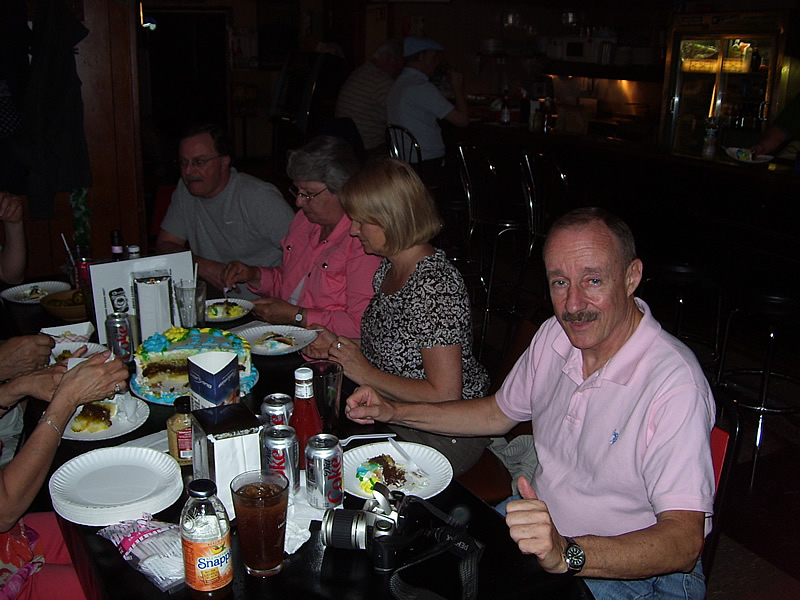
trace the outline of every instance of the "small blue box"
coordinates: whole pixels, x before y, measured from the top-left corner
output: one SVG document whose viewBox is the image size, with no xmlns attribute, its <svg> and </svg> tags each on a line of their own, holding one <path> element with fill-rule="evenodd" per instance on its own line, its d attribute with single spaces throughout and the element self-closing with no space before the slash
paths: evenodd
<svg viewBox="0 0 800 600">
<path fill-rule="evenodd" d="M 191 390 L 192 410 L 211 408 L 239 402 L 239 382 L 238 357 L 236 353 L 228 352 L 206 352 L 188 358 L 188 368 L 189 382 Z"/>
</svg>

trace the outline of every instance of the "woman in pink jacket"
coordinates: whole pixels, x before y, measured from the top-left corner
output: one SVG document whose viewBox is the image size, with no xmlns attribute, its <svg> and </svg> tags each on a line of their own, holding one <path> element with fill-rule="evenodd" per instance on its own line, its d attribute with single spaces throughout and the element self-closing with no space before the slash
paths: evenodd
<svg viewBox="0 0 800 600">
<path fill-rule="evenodd" d="M 367 255 L 358 239 L 349 235 L 351 223 L 340 203 L 338 192 L 351 175 L 359 169 L 360 164 L 349 145 L 337 137 L 321 136 L 290 154 L 287 171 L 293 182 L 292 192 L 299 210 L 282 242 L 283 252 L 282 266 L 270 268 L 246 265 L 235 260 L 225 267 L 223 277 L 226 287 L 245 282 L 250 290 L 260 295 L 254 302 L 253 315 L 272 324 L 291 324 L 301 326 L 320 324 L 339 335 L 360 336 L 361 317 L 373 294 L 372 281 L 381 257 Z"/>
</svg>

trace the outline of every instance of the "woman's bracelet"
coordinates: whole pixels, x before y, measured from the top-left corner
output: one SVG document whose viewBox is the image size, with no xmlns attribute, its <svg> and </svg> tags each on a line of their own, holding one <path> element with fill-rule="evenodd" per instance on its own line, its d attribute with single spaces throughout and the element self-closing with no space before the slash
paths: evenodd
<svg viewBox="0 0 800 600">
<path fill-rule="evenodd" d="M 61 430 L 56 424 L 46 417 L 44 411 L 39 419 L 39 423 L 45 423 L 51 427 L 59 434 L 59 438 L 63 437 L 63 433 Z"/>
</svg>

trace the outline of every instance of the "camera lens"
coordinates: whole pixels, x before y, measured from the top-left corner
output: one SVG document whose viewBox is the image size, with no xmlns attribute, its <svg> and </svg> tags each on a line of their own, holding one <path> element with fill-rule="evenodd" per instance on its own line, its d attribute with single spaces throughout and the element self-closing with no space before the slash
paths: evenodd
<svg viewBox="0 0 800 600">
<path fill-rule="evenodd" d="M 366 520 L 365 513 L 361 511 L 342 509 L 337 510 L 327 509 L 324 515 L 321 528 L 322 542 L 325 546 L 347 549 L 366 549 Z"/>
</svg>

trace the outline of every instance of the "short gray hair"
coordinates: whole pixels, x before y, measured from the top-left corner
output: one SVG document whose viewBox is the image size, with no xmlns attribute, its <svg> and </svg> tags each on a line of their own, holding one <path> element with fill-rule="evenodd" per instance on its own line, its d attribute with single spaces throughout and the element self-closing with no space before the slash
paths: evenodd
<svg viewBox="0 0 800 600">
<path fill-rule="evenodd" d="M 378 46 L 373 54 L 373 59 L 380 60 L 403 59 L 403 47 L 401 42 L 395 39 L 391 39 L 384 42 Z"/>
<path fill-rule="evenodd" d="M 330 192 L 336 194 L 352 175 L 359 170 L 361 165 L 351 146 L 343 139 L 331 136 L 318 136 L 299 149 L 289 153 L 287 173 L 290 178 L 295 181 L 318 181 L 324 183 Z"/>
<path fill-rule="evenodd" d="M 603 208 L 597 207 L 583 207 L 574 209 L 558 218 L 551 226 L 547 238 L 551 237 L 554 232 L 573 227 L 581 227 L 597 222 L 602 223 L 613 235 L 617 239 L 620 260 L 625 267 L 638 257 L 633 234 L 629 226 L 618 216 Z M 546 255 L 547 244 L 545 243 L 542 255 Z"/>
</svg>

